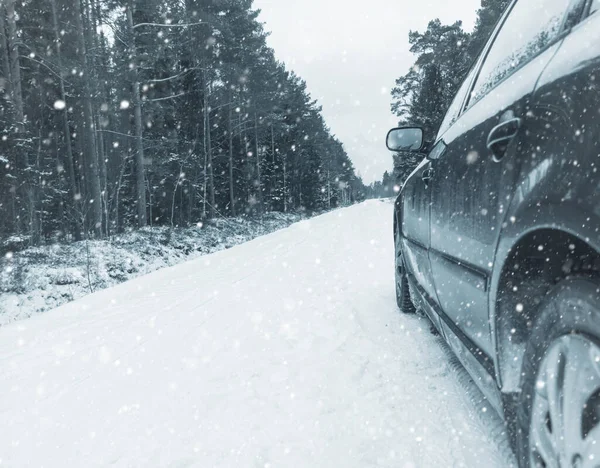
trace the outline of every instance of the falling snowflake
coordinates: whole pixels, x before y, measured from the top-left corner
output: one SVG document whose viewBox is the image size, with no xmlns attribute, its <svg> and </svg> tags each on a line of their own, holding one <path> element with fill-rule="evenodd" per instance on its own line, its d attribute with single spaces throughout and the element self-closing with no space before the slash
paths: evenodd
<svg viewBox="0 0 600 468">
<path fill-rule="evenodd" d="M 467 156 L 466 160 L 469 165 L 473 164 L 478 160 L 479 156 L 479 155 L 476 151 L 472 151 L 468 153 Z"/>
</svg>

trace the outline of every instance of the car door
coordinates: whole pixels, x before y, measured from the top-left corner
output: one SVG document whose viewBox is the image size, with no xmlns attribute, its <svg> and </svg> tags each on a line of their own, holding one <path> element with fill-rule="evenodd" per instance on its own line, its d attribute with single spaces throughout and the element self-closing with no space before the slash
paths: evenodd
<svg viewBox="0 0 600 468">
<path fill-rule="evenodd" d="M 401 206 L 398 217 L 403 238 L 403 247 L 409 272 L 416 280 L 418 284 L 427 295 L 429 300 L 435 304 L 439 304 L 433 280 L 433 276 L 430 265 L 429 254 L 431 235 L 430 215 L 431 201 L 431 181 L 434 175 L 433 160 L 437 159 L 436 154 L 444 149 L 439 145 L 435 145 L 426 157 L 406 181 L 399 199 Z M 471 86 L 476 69 L 473 68 L 459 90 L 447 112 L 440 129 L 441 133 L 455 122 L 460 114 Z"/>
<path fill-rule="evenodd" d="M 404 262 L 409 274 L 413 277 L 417 284 L 431 298 L 435 297 L 435 292 L 428 254 L 430 243 L 430 211 L 431 193 L 429 187 L 429 179 L 431 172 L 431 163 L 425 159 L 421 163 L 409 177 L 404 185 L 400 198 L 401 202 L 401 208 L 399 218 L 400 228 L 398 232 L 402 235 Z"/>
<path fill-rule="evenodd" d="M 443 135 L 441 141 L 446 148 L 434 165 L 434 176 L 431 183 L 431 214 L 430 264 L 445 325 L 466 344 L 474 355 L 490 371 L 493 350 L 488 311 L 488 289 L 498 237 L 516 181 L 517 170 L 520 164 L 518 149 L 527 135 L 531 100 L 538 79 L 559 47 L 567 11 L 580 3 L 568 0 L 552 0 L 545 2 L 519 0 L 512 3 L 486 48 L 463 114 Z"/>
</svg>

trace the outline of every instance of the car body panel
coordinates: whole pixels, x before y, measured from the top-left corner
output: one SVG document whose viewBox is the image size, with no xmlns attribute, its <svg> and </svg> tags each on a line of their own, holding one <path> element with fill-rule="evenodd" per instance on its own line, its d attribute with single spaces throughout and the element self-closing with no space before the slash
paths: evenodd
<svg viewBox="0 0 600 468">
<path fill-rule="evenodd" d="M 432 163 L 425 158 L 408 179 L 402 189 L 403 196 L 400 200 L 402 208 L 397 217 L 400 221 L 400 227 L 403 239 L 403 247 L 406 253 L 404 257 L 405 266 L 416 278 L 430 296 L 434 298 L 436 294 L 433 282 L 428 253 L 430 245 L 430 190 L 424 183 L 422 179 L 423 173 L 429 169 Z"/>
<path fill-rule="evenodd" d="M 540 77 L 535 95 L 535 107 L 533 111 L 540 119 L 537 126 L 530 129 L 544 137 L 546 150 L 524 158 L 515 195 L 507 210 L 507 221 L 502 229 L 498 246 L 496 251 L 489 298 L 490 322 L 494 327 L 492 336 L 498 351 L 496 359 L 497 379 L 504 392 L 517 391 L 520 380 L 520 359 L 512 366 L 502 362 L 502 338 L 499 332 L 497 302 L 502 272 L 515 245 L 528 234 L 541 229 L 550 229 L 567 233 L 600 252 L 600 129 L 597 123 L 600 118 L 600 15 L 586 19 L 572 30 Z M 575 89 L 579 92 L 566 92 Z"/>
<path fill-rule="evenodd" d="M 490 332 L 488 301 L 488 284 L 500 231 L 515 187 L 520 160 L 518 156 L 526 138 L 530 101 L 541 71 L 549 63 L 559 47 L 558 42 L 503 81 L 465 112 L 442 138 L 448 147 L 444 156 L 434 163 L 434 179 L 432 183 L 430 263 L 441 307 L 479 348 L 489 356 L 495 354 Z M 501 160 L 496 160 L 486 144 L 491 132 L 507 115 L 521 119 L 523 126 Z"/>
<path fill-rule="evenodd" d="M 493 363 L 490 358 L 474 352 L 473 346 L 468 345 L 469 340 L 460 331 L 421 287 L 414 277 L 409 274 L 409 280 L 416 304 L 431 320 L 434 325 L 461 363 L 469 372 L 472 377 L 476 380 L 479 387 L 490 403 L 500 415 L 502 411 L 502 398 L 494 377 Z"/>
</svg>

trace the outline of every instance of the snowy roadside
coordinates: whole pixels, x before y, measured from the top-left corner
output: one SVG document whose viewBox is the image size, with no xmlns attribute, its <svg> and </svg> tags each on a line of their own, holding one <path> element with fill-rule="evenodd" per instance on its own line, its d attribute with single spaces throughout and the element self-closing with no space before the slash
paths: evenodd
<svg viewBox="0 0 600 468">
<path fill-rule="evenodd" d="M 289 214 L 271 212 L 264 215 L 262 219 L 234 218 L 216 220 L 214 225 L 202 227 L 176 228 L 172 230 L 166 227 L 147 228 L 116 236 L 109 240 L 82 242 L 64 245 L 59 244 L 30 248 L 17 253 L 8 253 L 0 257 L 0 326 L 44 312 L 87 295 L 169 266 L 232 247 L 286 227 L 307 217 L 299 214 Z"/>
<path fill-rule="evenodd" d="M 501 422 L 439 338 L 431 334 L 426 320 L 399 313 L 395 303 L 393 278 L 392 205 L 373 201 L 310 219 L 236 247 L 168 268 L 92 295 L 26 321 L 0 328 L 0 415 L 0 463 L 7 466 L 222 467 L 457 467 L 515 467 Z"/>
</svg>

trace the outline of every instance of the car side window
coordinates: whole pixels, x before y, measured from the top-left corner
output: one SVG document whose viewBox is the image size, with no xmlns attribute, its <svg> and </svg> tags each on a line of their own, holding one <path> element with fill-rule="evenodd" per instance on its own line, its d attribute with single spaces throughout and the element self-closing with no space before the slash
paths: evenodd
<svg viewBox="0 0 600 468">
<path fill-rule="evenodd" d="M 439 129 L 438 135 L 442 136 L 458 118 L 462 109 L 466 96 L 472 84 L 473 77 L 476 71 L 476 67 L 474 67 L 468 74 L 451 104 Z"/>
<path fill-rule="evenodd" d="M 428 156 L 428 159 L 432 160 L 432 161 L 440 159 L 444 154 L 447 148 L 447 144 L 443 141 L 445 140 L 440 140 L 433 148 L 430 152 Z"/>
<path fill-rule="evenodd" d="M 470 97 L 470 105 L 475 103 L 501 81 L 534 57 L 553 41 L 560 33 L 565 15 L 571 4 L 572 0 L 555 0 L 545 1 L 519 0 L 513 7 L 490 49 L 478 77 Z"/>
</svg>

